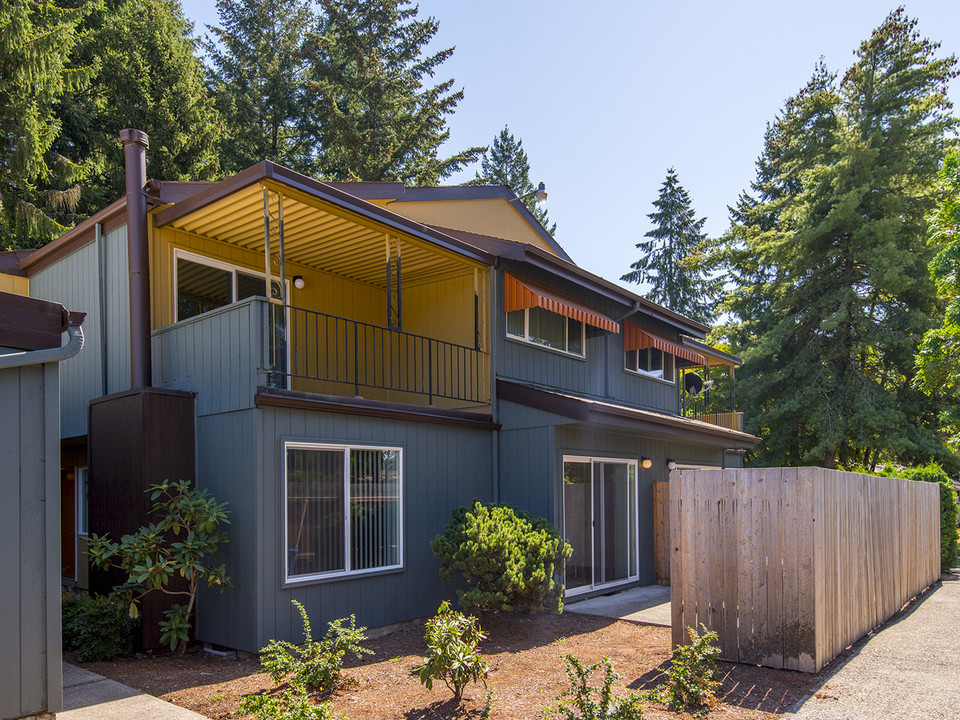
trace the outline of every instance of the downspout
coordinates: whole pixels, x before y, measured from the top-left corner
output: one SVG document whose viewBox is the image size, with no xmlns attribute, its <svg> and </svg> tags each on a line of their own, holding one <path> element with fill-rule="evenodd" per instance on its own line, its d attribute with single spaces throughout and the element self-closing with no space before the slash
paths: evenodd
<svg viewBox="0 0 960 720">
<path fill-rule="evenodd" d="M 101 373 L 102 395 L 108 395 L 108 381 L 109 375 L 107 345 L 107 317 L 106 302 L 107 298 L 106 277 L 106 267 L 107 267 L 105 246 L 102 229 L 102 224 L 98 223 L 95 226 L 95 241 L 98 259 L 99 311 Z"/>
<path fill-rule="evenodd" d="M 124 150 L 126 189 L 130 308 L 131 388 L 151 387 L 152 383 L 150 322 L 149 250 L 147 232 L 147 200 L 144 188 L 146 181 L 146 151 L 148 147 L 148 136 L 142 131 L 130 128 L 119 131 Z"/>
<path fill-rule="evenodd" d="M 489 302 L 489 310 L 490 320 L 488 324 L 489 330 L 491 398 L 491 418 L 494 423 L 499 423 L 499 410 L 496 390 L 497 376 L 497 348 L 500 337 L 498 329 L 499 311 L 496 277 L 501 262 L 498 256 L 490 270 L 489 289 L 490 293 Z M 500 503 L 500 480 L 499 461 L 500 457 L 499 440 L 499 430 L 494 430 L 492 445 L 493 467 L 493 503 Z"/>
<path fill-rule="evenodd" d="M 84 340 L 83 333 L 80 325 L 84 316 L 80 313 L 80 319 L 66 328 L 69 338 L 68 343 L 58 348 L 22 352 L 0 355 L 0 370 L 61 361 L 68 359 L 79 353 L 82 348 Z"/>
</svg>

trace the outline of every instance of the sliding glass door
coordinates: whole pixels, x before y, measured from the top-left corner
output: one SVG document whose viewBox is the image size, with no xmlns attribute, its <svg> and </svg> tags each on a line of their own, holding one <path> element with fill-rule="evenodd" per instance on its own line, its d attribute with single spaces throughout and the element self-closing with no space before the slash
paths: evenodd
<svg viewBox="0 0 960 720">
<path fill-rule="evenodd" d="M 565 563 L 565 584 L 567 593 L 573 595 L 595 589 L 626 583 L 638 579 L 637 466 L 636 461 L 566 456 L 563 463 L 564 534 L 574 553 Z"/>
</svg>

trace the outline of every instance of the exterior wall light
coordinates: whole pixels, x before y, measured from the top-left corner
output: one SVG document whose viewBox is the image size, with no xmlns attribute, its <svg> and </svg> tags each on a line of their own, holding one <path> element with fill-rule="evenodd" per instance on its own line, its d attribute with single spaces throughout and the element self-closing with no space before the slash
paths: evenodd
<svg viewBox="0 0 960 720">
<path fill-rule="evenodd" d="M 645 469 L 650 469 L 653 463 L 651 459 L 647 457 L 643 457 L 641 460 L 641 466 Z"/>
<path fill-rule="evenodd" d="M 303 276 L 299 275 L 295 275 L 293 279 L 293 283 L 295 288 L 299 289 L 303 289 L 305 286 L 305 282 Z"/>
<path fill-rule="evenodd" d="M 668 459 L 666 463 L 667 468 L 672 471 L 673 470 L 677 469 L 677 462 L 671 459 Z"/>
</svg>

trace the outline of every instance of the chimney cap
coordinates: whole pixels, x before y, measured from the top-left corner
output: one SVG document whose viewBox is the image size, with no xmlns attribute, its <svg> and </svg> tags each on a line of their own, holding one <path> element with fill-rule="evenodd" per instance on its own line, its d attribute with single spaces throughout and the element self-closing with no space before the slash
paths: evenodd
<svg viewBox="0 0 960 720">
<path fill-rule="evenodd" d="M 131 143 L 135 143 L 141 145 L 146 149 L 149 148 L 149 139 L 146 133 L 137 129 L 128 128 L 120 131 L 119 135 L 122 142 L 125 146 Z"/>
</svg>

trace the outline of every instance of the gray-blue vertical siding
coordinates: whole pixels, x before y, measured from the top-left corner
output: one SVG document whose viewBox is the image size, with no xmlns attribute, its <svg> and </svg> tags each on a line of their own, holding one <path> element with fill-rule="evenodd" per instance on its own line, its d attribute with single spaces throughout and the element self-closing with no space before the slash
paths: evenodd
<svg viewBox="0 0 960 720">
<path fill-rule="evenodd" d="M 73 310 L 88 313 L 83 325 L 86 350 L 61 369 L 61 437 L 85 435 L 87 431 L 87 410 L 90 399 L 130 388 L 129 317 L 129 272 L 126 229 L 124 225 L 102 235 L 105 298 L 101 308 L 100 287 L 100 261 L 97 244 L 94 240 L 30 277 L 30 293 L 32 297 L 58 302 Z M 106 355 L 100 350 L 106 336 Z M 102 327 L 101 314 L 105 317 L 107 327 Z M 106 365 L 106 387 L 104 387 L 104 361 Z"/>
<path fill-rule="evenodd" d="M 60 616 L 60 510 L 58 365 L 52 364 L 0 370 L 0 403 L 7 421 L 0 435 L 0 575 L 3 579 L 3 591 L 0 595 L 0 688 L 0 717 L 12 717 L 58 711 L 62 704 Z"/>
<path fill-rule="evenodd" d="M 563 456 L 576 456 L 639 460 L 645 456 L 653 460 L 651 469 L 638 468 L 638 527 L 640 551 L 640 583 L 653 584 L 653 510 L 652 483 L 668 479 L 667 461 L 673 460 L 681 464 L 721 467 L 724 461 L 723 448 L 688 442 L 665 441 L 614 427 L 595 427 L 546 412 L 505 401 L 500 401 L 500 496 L 502 501 L 549 519 L 563 532 Z M 728 466 L 734 456 L 727 456 Z"/>
<path fill-rule="evenodd" d="M 493 326 L 497 346 L 496 363 L 496 377 L 554 388 L 562 392 L 610 399 L 622 404 L 675 413 L 679 411 L 679 396 L 677 385 L 629 372 L 624 369 L 623 335 L 586 327 L 586 350 L 584 359 L 507 337 L 503 287 L 503 270 L 497 273 L 496 308 Z M 534 268 L 507 265 L 508 270 L 575 298 L 611 318 L 616 318 L 626 313 L 626 308 L 572 284 L 563 285 Z M 670 335 L 670 330 L 651 318 L 643 319 L 643 315 L 634 315 L 633 318 L 662 333 Z"/>
</svg>

